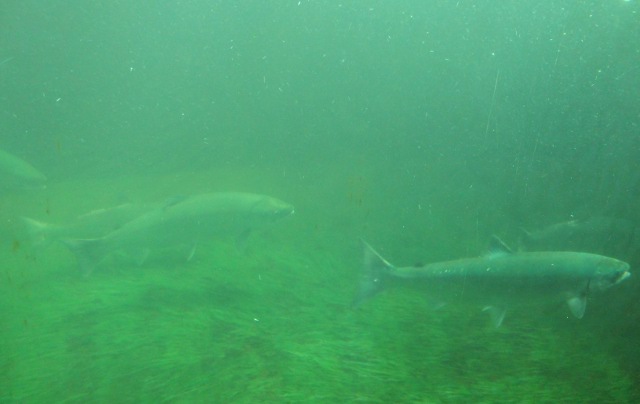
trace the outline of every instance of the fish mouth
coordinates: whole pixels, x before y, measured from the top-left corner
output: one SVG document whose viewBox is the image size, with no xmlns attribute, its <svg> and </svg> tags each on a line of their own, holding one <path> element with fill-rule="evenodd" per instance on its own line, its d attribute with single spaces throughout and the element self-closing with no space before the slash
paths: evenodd
<svg viewBox="0 0 640 404">
<path fill-rule="evenodd" d="M 631 275 L 631 274 L 628 270 L 624 270 L 626 271 L 620 273 L 617 278 L 615 282 L 616 284 L 621 282 L 630 277 Z"/>
<path fill-rule="evenodd" d="M 295 212 L 295 210 L 293 206 L 289 207 L 288 207 L 277 212 L 276 212 L 274 216 L 277 218 L 284 218 L 293 215 Z"/>
</svg>

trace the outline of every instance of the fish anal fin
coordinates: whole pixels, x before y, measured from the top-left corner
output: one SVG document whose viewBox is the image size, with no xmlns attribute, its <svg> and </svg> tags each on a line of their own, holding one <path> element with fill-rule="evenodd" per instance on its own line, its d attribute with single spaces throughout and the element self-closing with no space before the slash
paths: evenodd
<svg viewBox="0 0 640 404">
<path fill-rule="evenodd" d="M 102 250 L 102 244 L 100 239 L 60 239 L 72 252 L 76 257 L 80 271 L 86 275 L 91 274 L 96 265 L 100 263 L 104 257 Z"/>
</svg>

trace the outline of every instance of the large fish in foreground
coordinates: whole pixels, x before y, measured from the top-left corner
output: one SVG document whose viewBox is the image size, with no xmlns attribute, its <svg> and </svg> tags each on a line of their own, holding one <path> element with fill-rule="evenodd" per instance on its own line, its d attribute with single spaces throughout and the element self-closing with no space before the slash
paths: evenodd
<svg viewBox="0 0 640 404">
<path fill-rule="evenodd" d="M 475 305 L 490 313 L 493 323 L 497 327 L 501 325 L 507 309 L 514 306 L 540 304 L 556 301 L 566 301 L 572 314 L 581 319 L 585 312 L 588 296 L 592 293 L 601 292 L 621 282 L 630 276 L 628 264 L 613 258 L 588 253 L 566 252 L 513 252 L 496 237 L 493 237 L 489 254 L 478 258 L 471 258 L 435 263 L 414 267 L 394 267 L 364 242 L 364 271 L 360 291 L 355 301 L 357 305 L 374 295 L 388 285 L 395 284 L 417 287 L 424 292 L 426 297 L 439 304 L 456 304 Z"/>
<path fill-rule="evenodd" d="M 117 251 L 137 256 L 141 262 L 149 252 L 173 246 L 191 246 L 191 257 L 198 243 L 219 237 L 245 238 L 252 230 L 279 220 L 294 213 L 294 206 L 263 194 L 231 193 L 210 193 L 191 196 L 176 200 L 142 215 L 103 237 L 95 239 L 75 240 L 63 240 L 75 254 L 82 270 L 88 273 L 108 255 Z"/>
<path fill-rule="evenodd" d="M 0 188 L 43 188 L 47 177 L 30 164 L 23 160 L 0 149 Z"/>
</svg>

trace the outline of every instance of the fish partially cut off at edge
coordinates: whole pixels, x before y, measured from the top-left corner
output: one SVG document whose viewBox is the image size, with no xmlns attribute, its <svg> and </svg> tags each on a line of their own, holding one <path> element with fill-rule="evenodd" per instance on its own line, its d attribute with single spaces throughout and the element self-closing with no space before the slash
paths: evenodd
<svg viewBox="0 0 640 404">
<path fill-rule="evenodd" d="M 45 188 L 46 177 L 40 171 L 24 160 L 0 149 L 0 188 L 21 188 L 25 189 L 34 188 Z"/>
</svg>

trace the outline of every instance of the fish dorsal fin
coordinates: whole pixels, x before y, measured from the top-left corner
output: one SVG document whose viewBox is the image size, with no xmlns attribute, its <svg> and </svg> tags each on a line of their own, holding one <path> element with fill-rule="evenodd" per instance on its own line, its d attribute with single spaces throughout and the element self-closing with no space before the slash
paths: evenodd
<svg viewBox="0 0 640 404">
<path fill-rule="evenodd" d="M 489 250 L 486 256 L 490 258 L 494 257 L 498 257 L 508 255 L 513 253 L 511 249 L 500 239 L 494 235 L 490 238 Z"/>
</svg>

